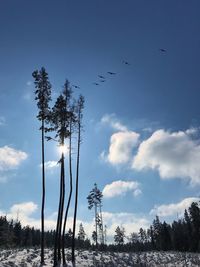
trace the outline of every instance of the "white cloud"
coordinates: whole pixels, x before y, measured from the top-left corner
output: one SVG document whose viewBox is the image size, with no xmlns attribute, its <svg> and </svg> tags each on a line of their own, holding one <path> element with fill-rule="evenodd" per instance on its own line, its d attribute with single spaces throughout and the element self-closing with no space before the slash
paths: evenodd
<svg viewBox="0 0 200 267">
<path fill-rule="evenodd" d="M 129 131 L 125 132 L 118 132 L 113 134 L 110 139 L 110 144 L 109 151 L 107 157 L 106 157 L 108 162 L 114 165 L 119 164 L 123 164 L 128 163 L 131 161 L 132 155 L 132 151 L 134 147 L 138 144 L 139 140 L 139 134 L 135 132 Z"/>
<path fill-rule="evenodd" d="M 38 207 L 37 204 L 36 204 L 32 202 L 22 202 L 24 203 L 15 204 L 11 207 L 10 211 L 10 215 L 11 213 L 13 217 L 14 216 L 21 215 L 26 217 L 30 215 L 36 211 Z"/>
<path fill-rule="evenodd" d="M 157 215 L 161 217 L 173 216 L 174 215 L 182 216 L 184 214 L 184 210 L 189 208 L 188 207 L 191 205 L 192 202 L 199 202 L 200 198 L 194 197 L 189 197 L 191 198 L 186 198 L 181 201 L 177 203 L 166 204 L 160 205 L 155 205 L 153 209 L 150 211 L 150 215 Z"/>
<path fill-rule="evenodd" d="M 194 133 L 194 129 L 192 130 L 190 129 L 184 132 L 182 131 L 172 133 L 162 129 L 154 132 L 147 140 L 143 141 L 140 145 L 137 153 L 134 158 L 132 167 L 137 170 L 150 169 L 158 171 L 161 178 L 165 179 L 174 178 L 189 178 L 192 184 L 200 183 L 200 144 L 199 140 L 195 140 L 191 137 Z"/>
<path fill-rule="evenodd" d="M 100 158 L 114 165 L 129 163 L 131 161 L 132 157 L 132 151 L 134 147 L 136 147 L 139 141 L 139 133 L 137 133 L 133 131 L 131 131 L 117 119 L 115 114 L 107 114 L 103 116 L 101 120 L 101 124 L 107 124 L 113 129 L 117 131 L 119 131 L 111 135 L 110 141 L 109 150 L 107 154 L 105 150 L 100 154 Z"/>
<path fill-rule="evenodd" d="M 5 171 L 10 169 L 14 169 L 18 167 L 21 163 L 23 161 L 28 157 L 27 153 L 24 152 L 20 150 L 17 150 L 8 146 L 5 146 L 0 148 L 0 171 Z"/>
<path fill-rule="evenodd" d="M 115 130 L 120 131 L 128 131 L 127 127 L 124 125 L 117 119 L 115 114 L 106 114 L 101 118 L 101 122 L 102 124 L 106 124 L 108 125 Z"/>
<path fill-rule="evenodd" d="M 141 191 L 139 187 L 139 183 L 135 181 L 125 181 L 119 180 L 106 185 L 103 190 L 103 196 L 106 198 L 110 198 L 118 196 L 120 196 L 124 195 L 129 192 L 132 192 L 134 196 L 139 196 L 137 195 L 141 194 Z"/>
</svg>

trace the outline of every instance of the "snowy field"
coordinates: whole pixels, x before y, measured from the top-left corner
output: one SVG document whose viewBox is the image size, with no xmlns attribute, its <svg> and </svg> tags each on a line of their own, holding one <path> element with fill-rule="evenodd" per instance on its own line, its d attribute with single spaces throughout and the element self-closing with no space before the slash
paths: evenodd
<svg viewBox="0 0 200 267">
<path fill-rule="evenodd" d="M 133 266 L 168 266 L 172 267 L 181 266 L 200 266 L 200 254 L 190 253 L 164 252 L 153 252 L 131 253 L 123 253 L 101 252 L 79 250 L 76 253 L 76 257 L 77 267 L 100 266 L 118 267 Z M 0 250 L 0 267 L 39 267 L 40 257 L 40 250 L 36 249 L 19 249 L 15 250 Z M 52 260 L 53 256 L 53 250 L 48 249 L 45 250 L 46 266 L 51 267 L 53 262 Z M 71 266 L 70 261 L 70 250 L 66 250 L 66 257 L 68 261 L 68 266 Z"/>
</svg>

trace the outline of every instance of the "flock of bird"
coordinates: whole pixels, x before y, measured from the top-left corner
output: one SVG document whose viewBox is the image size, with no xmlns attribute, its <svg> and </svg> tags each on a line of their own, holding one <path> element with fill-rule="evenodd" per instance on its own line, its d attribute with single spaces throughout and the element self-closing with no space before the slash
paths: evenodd
<svg viewBox="0 0 200 267">
<path fill-rule="evenodd" d="M 95 85 L 95 86 L 99 86 L 102 83 L 106 82 L 106 76 L 104 75 L 98 75 L 98 79 L 100 79 L 96 82 L 91 83 Z M 114 76 L 118 74 L 115 72 L 109 71 L 106 73 L 110 76 Z M 123 59 L 122 64 L 129 66 L 131 65 L 128 61 L 124 60 Z M 166 49 L 162 48 L 161 48 L 158 50 L 162 53 L 166 53 L 167 51 Z M 76 89 L 81 89 L 81 87 L 77 85 L 73 84 L 72 87 L 74 87 Z"/>
</svg>

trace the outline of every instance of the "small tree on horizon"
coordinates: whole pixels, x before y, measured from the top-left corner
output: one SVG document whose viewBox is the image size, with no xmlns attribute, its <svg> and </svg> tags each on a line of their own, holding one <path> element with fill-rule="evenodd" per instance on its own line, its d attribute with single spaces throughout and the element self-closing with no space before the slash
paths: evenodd
<svg viewBox="0 0 200 267">
<path fill-rule="evenodd" d="M 120 246 L 124 244 L 125 232 L 125 231 L 124 227 L 121 227 L 121 229 L 118 225 L 115 231 L 116 234 L 114 236 L 114 242 L 119 246 Z"/>
<path fill-rule="evenodd" d="M 103 223 L 100 221 L 102 221 L 101 206 L 103 195 L 101 191 L 97 188 L 97 184 L 95 182 L 94 187 L 90 192 L 87 198 L 88 202 L 88 209 L 90 210 L 94 207 L 95 224 L 96 242 L 96 248 L 98 245 L 98 227 L 103 231 Z M 98 208 L 100 208 L 100 215 L 99 217 Z"/>
</svg>

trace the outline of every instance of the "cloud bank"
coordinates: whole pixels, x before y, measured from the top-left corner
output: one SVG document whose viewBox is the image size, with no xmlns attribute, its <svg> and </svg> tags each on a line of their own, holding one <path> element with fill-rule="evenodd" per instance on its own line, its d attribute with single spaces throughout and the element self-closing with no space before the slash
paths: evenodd
<svg viewBox="0 0 200 267">
<path fill-rule="evenodd" d="M 189 197 L 191 198 L 186 198 L 181 201 L 177 203 L 166 204 L 160 205 L 155 205 L 153 209 L 150 211 L 150 215 L 157 215 L 161 217 L 165 217 L 177 215 L 179 216 L 183 216 L 185 209 L 188 209 L 192 202 L 199 202 L 200 198 L 194 197 Z"/>
<path fill-rule="evenodd" d="M 149 227 L 150 223 L 144 216 L 132 213 L 120 213 L 102 212 L 104 222 L 107 226 L 107 232 L 108 242 L 113 241 L 113 237 L 115 233 L 117 226 L 123 226 L 126 231 L 126 236 L 133 232 L 138 232 L 141 226 L 144 230 Z M 6 216 L 9 220 L 13 219 L 14 220 L 18 219 L 22 224 L 22 226 L 28 225 L 37 229 L 40 229 L 41 225 L 40 219 L 34 218 L 34 213 L 38 212 L 38 205 L 30 200 L 29 202 L 25 202 L 14 204 L 7 212 L 3 211 L 0 211 L 0 216 Z M 92 233 L 95 229 L 94 228 L 94 219 L 90 221 L 86 221 L 79 218 L 77 221 L 77 228 L 80 223 L 84 224 L 83 225 L 86 233 L 89 238 L 91 238 Z M 51 215 L 45 217 L 45 230 L 55 230 L 56 224 L 57 213 L 55 212 Z M 67 229 L 72 228 L 73 222 L 73 218 L 69 216 L 67 223 Z"/>
</svg>

